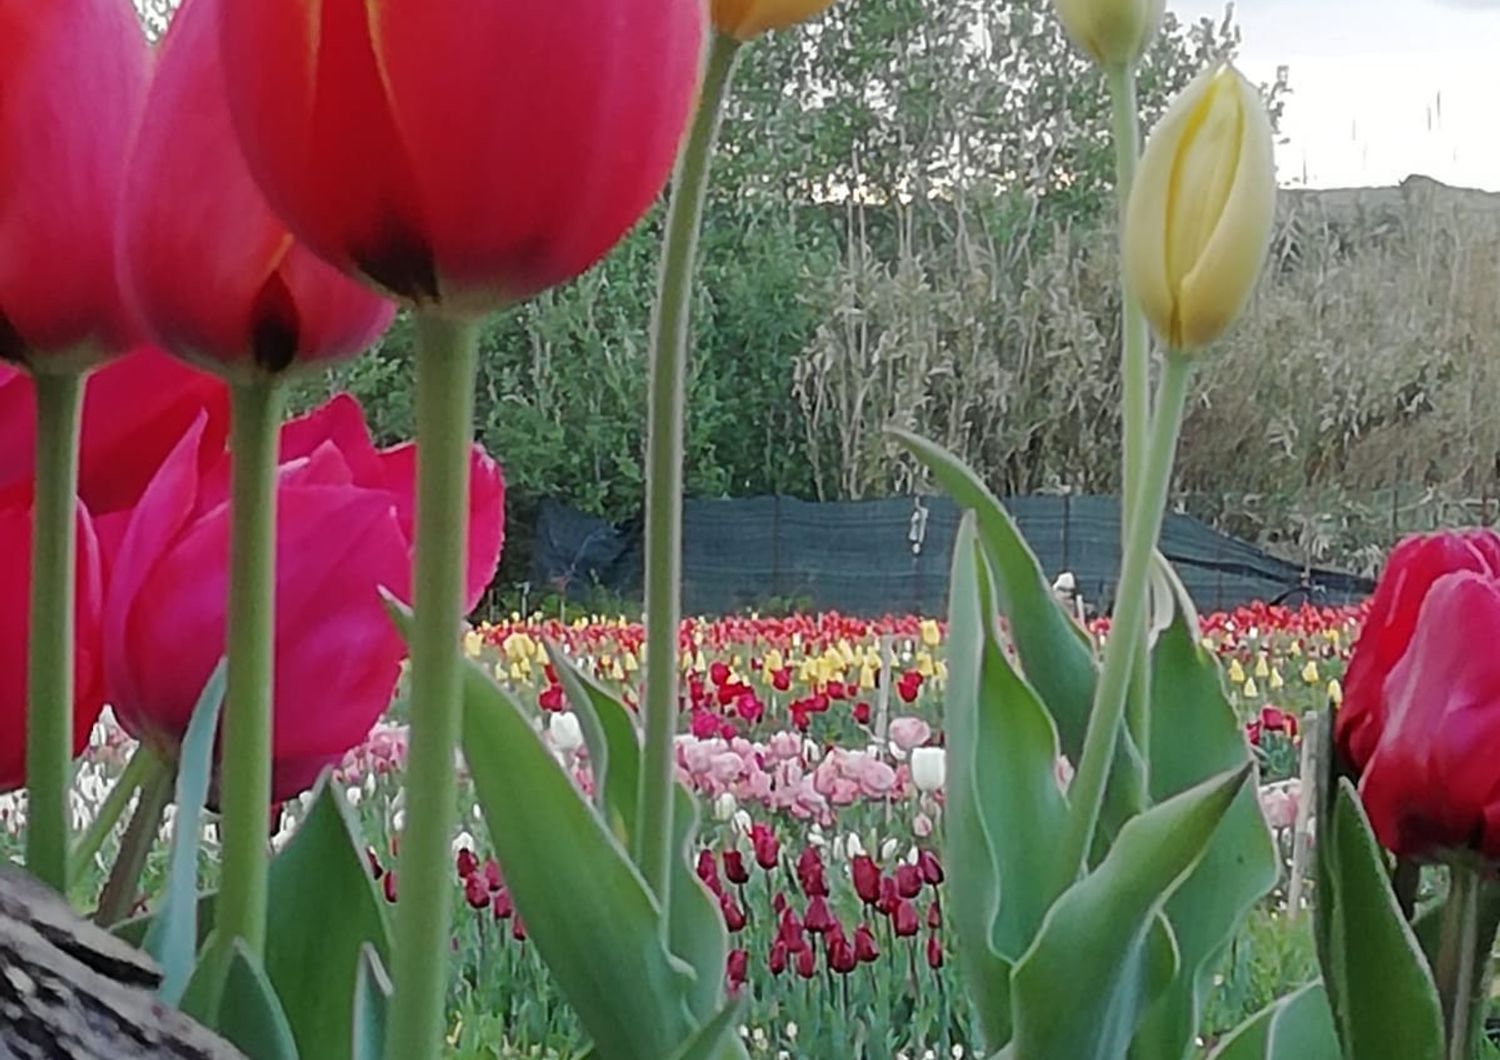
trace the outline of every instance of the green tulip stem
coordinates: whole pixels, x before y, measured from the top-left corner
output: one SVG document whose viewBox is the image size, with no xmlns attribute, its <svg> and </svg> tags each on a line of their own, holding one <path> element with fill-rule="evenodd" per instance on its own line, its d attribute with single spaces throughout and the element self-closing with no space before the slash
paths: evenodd
<svg viewBox="0 0 1500 1060">
<path fill-rule="evenodd" d="M 89 864 L 102 848 L 105 841 L 114 830 L 136 791 L 149 782 L 166 767 L 148 745 L 143 743 L 138 746 L 115 781 L 94 819 L 73 848 L 69 861 L 69 878 L 77 879 L 85 873 Z"/>
<path fill-rule="evenodd" d="M 399 845 L 400 895 L 396 913 L 395 991 L 385 1054 L 391 1060 L 422 1060 L 437 1056 L 442 1041 L 450 917 L 452 864 L 449 847 L 456 809 L 455 749 L 461 724 L 462 635 L 469 482 L 479 321 L 420 309 L 416 315 L 417 338 L 416 359 L 417 474 L 413 627 L 411 635 L 411 713 L 405 787 L 405 824 Z"/>
<path fill-rule="evenodd" d="M 667 908 L 671 861 L 674 770 L 673 746 L 678 715 L 678 688 L 685 385 L 695 258 L 712 154 L 739 44 L 728 35 L 716 34 L 711 46 L 696 117 L 679 157 L 669 205 L 653 331 L 648 422 L 645 547 L 645 611 L 646 641 L 643 762 L 638 791 L 638 822 L 633 852 L 645 879 L 663 908 Z"/>
<path fill-rule="evenodd" d="M 1129 514 L 1122 567 L 1110 628 L 1136 631 L 1145 626 L 1149 569 L 1162 522 L 1193 361 L 1186 355 L 1171 351 L 1166 355 L 1158 393 L 1146 465 L 1139 494 Z M 1132 637 L 1111 635 L 1107 638 L 1102 669 L 1079 763 L 1069 794 L 1072 807 L 1063 862 L 1084 870 L 1102 806 L 1105 786 L 1125 706 L 1136 643 Z"/>
<path fill-rule="evenodd" d="M 1122 511 L 1128 513 L 1140 491 L 1145 468 L 1150 415 L 1149 372 L 1149 337 L 1146 319 L 1138 301 L 1131 296 L 1125 278 L 1122 252 L 1120 284 L 1122 311 Z M 1118 207 L 1118 225 L 1123 244 L 1123 232 L 1140 149 L 1140 127 L 1134 65 L 1115 68 L 1107 74 L 1113 115 L 1113 136 L 1116 155 L 1116 192 Z M 1144 760 L 1149 761 L 1149 649 L 1143 623 L 1141 629 L 1128 632 L 1135 640 L 1127 705 L 1127 727 Z"/>
<path fill-rule="evenodd" d="M 1444 1009 L 1448 1016 L 1448 1060 L 1471 1060 L 1474 1017 L 1473 1007 L 1478 948 L 1478 897 L 1481 881 L 1477 869 L 1455 864 L 1450 867 L 1450 891 L 1444 907 L 1437 967 Z"/>
<path fill-rule="evenodd" d="M 28 700 L 26 757 L 28 790 L 26 864 L 30 873 L 66 896 L 70 821 L 68 798 L 73 736 L 75 585 L 78 440 L 84 375 L 76 370 L 64 369 L 34 375 L 37 416 L 29 610 Z"/>
<path fill-rule="evenodd" d="M 235 939 L 240 939 L 256 958 L 263 953 L 266 931 L 269 855 L 269 806 L 271 801 L 274 673 L 276 481 L 283 385 L 267 376 L 231 383 L 231 486 L 228 602 L 226 623 L 227 679 L 221 731 L 220 784 L 222 879 L 216 910 L 216 956 L 226 972 Z"/>
<path fill-rule="evenodd" d="M 100 896 L 94 919 L 101 927 L 110 927 L 129 916 L 135 905 L 146 860 L 158 837 L 166 808 L 174 793 L 176 770 L 164 765 L 144 780 L 140 788 L 140 796 L 122 838 L 113 864 Z"/>
</svg>

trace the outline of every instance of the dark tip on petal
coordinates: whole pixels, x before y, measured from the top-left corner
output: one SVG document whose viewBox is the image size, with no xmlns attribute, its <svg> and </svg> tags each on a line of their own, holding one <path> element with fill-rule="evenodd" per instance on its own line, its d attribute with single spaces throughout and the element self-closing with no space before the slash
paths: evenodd
<svg viewBox="0 0 1500 1060">
<path fill-rule="evenodd" d="M 0 361 L 22 365 L 26 362 L 27 347 L 24 340 L 4 312 L 0 309 Z"/>
<path fill-rule="evenodd" d="M 300 334 L 298 315 L 293 297 L 279 273 L 273 273 L 263 286 L 252 308 L 250 326 L 250 342 L 253 359 L 256 364 L 270 374 L 278 374 L 289 368 L 297 356 Z"/>
<path fill-rule="evenodd" d="M 439 290 L 433 254 L 425 241 L 398 220 L 390 219 L 385 226 L 385 230 L 372 246 L 354 251 L 353 262 L 359 270 L 381 287 L 399 298 L 415 303 L 429 303 L 439 300 Z"/>
</svg>

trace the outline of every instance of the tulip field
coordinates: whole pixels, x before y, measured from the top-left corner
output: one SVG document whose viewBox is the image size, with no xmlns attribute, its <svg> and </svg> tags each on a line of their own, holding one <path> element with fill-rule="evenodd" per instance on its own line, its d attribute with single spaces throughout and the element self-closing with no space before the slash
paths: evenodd
<svg viewBox="0 0 1500 1060">
<path fill-rule="evenodd" d="M 943 826 L 945 629 L 938 620 L 909 616 L 867 620 L 823 614 L 686 620 L 682 626 L 683 688 L 676 753 L 678 778 L 697 794 L 704 821 L 695 872 L 715 897 L 732 941 L 725 981 L 752 1001 L 742 1034 L 752 1057 L 927 1057 L 968 1055 L 975 1039 L 944 914 Z M 1303 716 L 1335 698 L 1363 610 L 1255 606 L 1202 617 L 1202 644 L 1216 653 L 1262 767 L 1261 806 L 1284 854 L 1282 884 L 1252 917 L 1225 961 L 1201 1031 L 1206 1042 L 1314 970 L 1308 917 L 1288 918 L 1286 880 L 1299 792 L 1296 772 Z M 528 942 L 465 777 L 460 789 L 460 829 L 453 839 L 451 880 L 455 895 L 448 1042 L 453 1057 L 571 1056 L 586 1040 Z M 630 702 L 642 667 L 642 627 L 624 619 L 592 617 L 567 622 L 515 616 L 471 629 L 465 651 L 534 709 L 534 723 L 582 790 L 591 784 L 587 751 L 544 648 L 550 642 Z M 363 830 L 369 869 L 387 903 L 401 901 L 392 848 L 405 815 L 400 791 L 406 748 L 403 694 L 333 775 Z M 85 832 L 133 743 L 106 711 L 80 764 L 74 824 Z M 16 795 L 0 797 L 0 852 L 14 853 L 22 805 Z M 282 806 L 273 846 L 293 835 L 307 795 Z M 217 874 L 217 830 L 209 824 L 203 850 L 205 880 Z M 112 843 L 95 855 L 95 883 L 113 857 Z M 1107 620 L 1088 630 L 1096 642 L 1108 635 Z M 1066 785 L 1072 766 L 1059 760 L 1058 781 Z M 148 877 L 163 870 L 159 853 L 147 866 Z"/>
</svg>

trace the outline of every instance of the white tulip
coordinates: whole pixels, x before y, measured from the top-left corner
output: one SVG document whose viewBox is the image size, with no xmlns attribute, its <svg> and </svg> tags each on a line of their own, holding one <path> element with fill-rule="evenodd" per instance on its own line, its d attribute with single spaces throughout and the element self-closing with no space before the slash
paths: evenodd
<svg viewBox="0 0 1500 1060">
<path fill-rule="evenodd" d="M 721 793 L 715 800 L 714 805 L 715 817 L 720 821 L 727 821 L 735 816 L 738 805 L 736 798 L 732 793 L 726 791 Z"/>
<path fill-rule="evenodd" d="M 945 749 L 938 747 L 920 747 L 912 750 L 910 766 L 912 781 L 919 791 L 930 793 L 943 788 L 946 776 L 946 764 Z"/>
<path fill-rule="evenodd" d="M 583 737 L 578 719 L 575 714 L 560 712 L 551 716 L 548 726 L 548 733 L 554 747 L 565 754 L 575 752 L 583 743 Z"/>
</svg>

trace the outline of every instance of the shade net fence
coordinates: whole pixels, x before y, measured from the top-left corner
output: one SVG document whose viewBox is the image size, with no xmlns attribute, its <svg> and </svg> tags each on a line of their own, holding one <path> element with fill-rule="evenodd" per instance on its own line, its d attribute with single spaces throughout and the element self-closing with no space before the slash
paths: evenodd
<svg viewBox="0 0 1500 1060">
<path fill-rule="evenodd" d="M 962 511 L 947 498 L 922 496 L 861 501 L 810 502 L 784 497 L 686 501 L 683 516 L 683 607 L 687 614 L 733 613 L 756 608 L 795 607 L 866 616 L 905 612 L 941 615 L 946 608 L 952 550 Z M 1166 517 L 1160 546 L 1201 611 L 1221 610 L 1256 601 L 1337 605 L 1357 601 L 1373 589 L 1370 580 L 1350 573 L 1293 564 L 1182 513 Z M 577 602 L 597 599 L 601 591 L 616 599 L 639 601 L 642 593 L 642 521 L 614 524 L 547 500 L 539 509 L 531 571 L 531 591 L 560 593 Z M 1008 498 L 1005 503 L 1050 580 L 1068 571 L 1090 609 L 1108 612 L 1118 571 L 1120 544 L 1119 500 L 1112 496 L 1033 495 Z"/>
</svg>

